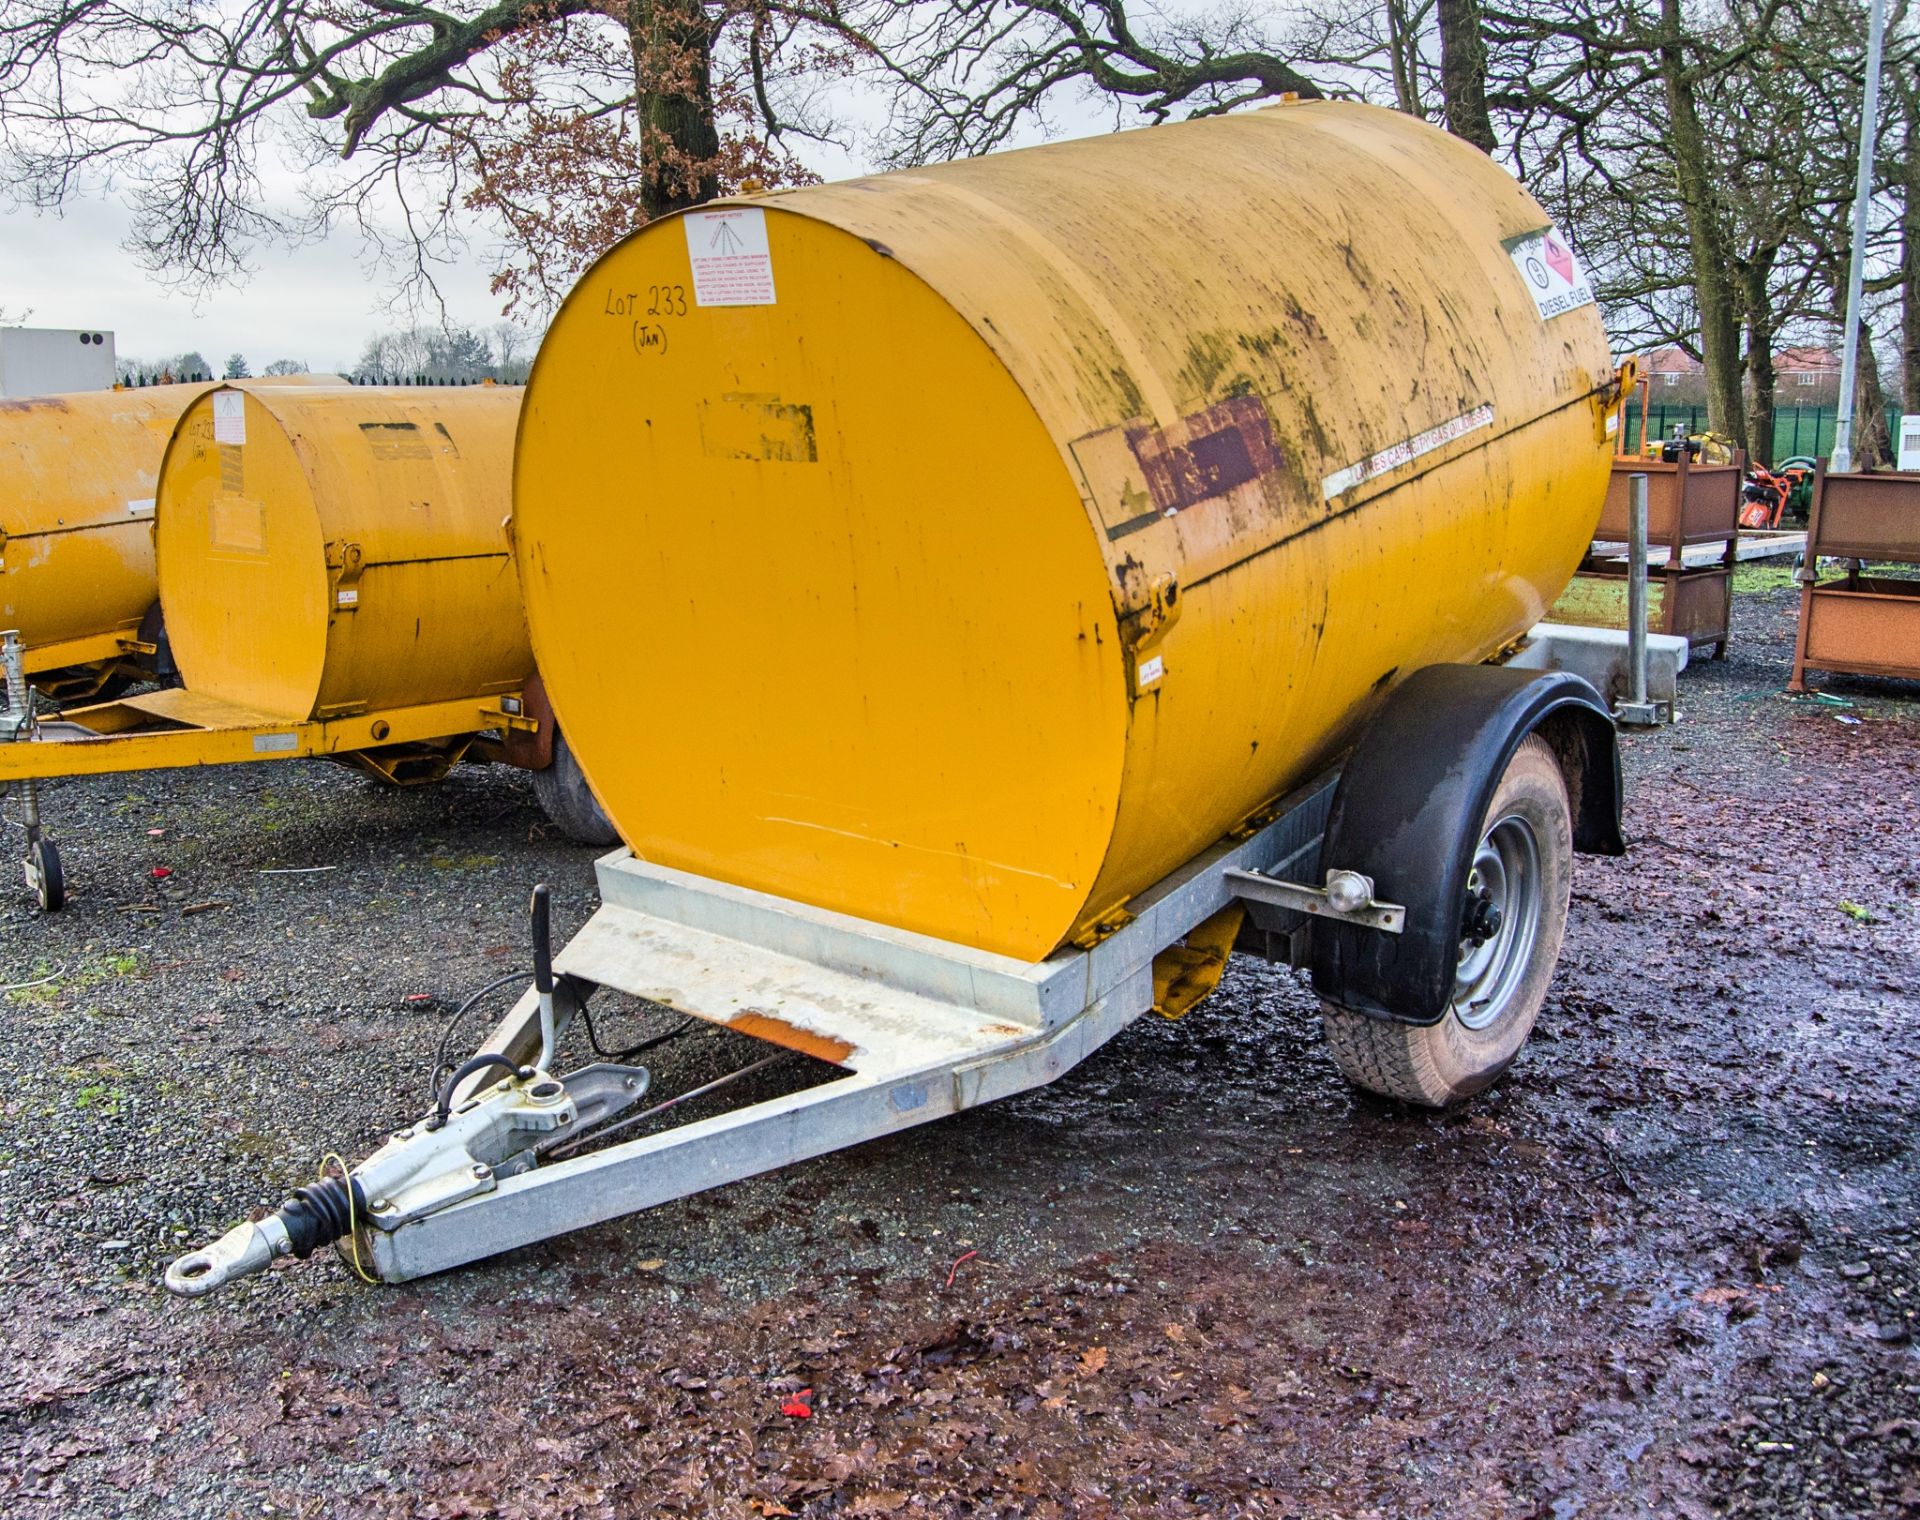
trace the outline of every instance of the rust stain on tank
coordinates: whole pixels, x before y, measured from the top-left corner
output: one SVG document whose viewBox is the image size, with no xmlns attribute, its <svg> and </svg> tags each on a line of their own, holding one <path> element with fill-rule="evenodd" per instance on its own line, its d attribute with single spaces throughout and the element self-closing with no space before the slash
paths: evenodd
<svg viewBox="0 0 1920 1520">
<path fill-rule="evenodd" d="M 1146 478 L 1149 493 L 1162 514 L 1172 514 L 1256 480 L 1279 468 L 1284 460 L 1265 403 L 1256 395 L 1239 395 L 1211 406 L 1166 429 L 1128 428 L 1127 441 Z"/>
<path fill-rule="evenodd" d="M 799 1028 L 777 1017 L 755 1010 L 745 1010 L 726 1021 L 729 1028 L 837 1065 L 844 1064 L 855 1049 L 852 1044 L 838 1038 Z"/>
</svg>

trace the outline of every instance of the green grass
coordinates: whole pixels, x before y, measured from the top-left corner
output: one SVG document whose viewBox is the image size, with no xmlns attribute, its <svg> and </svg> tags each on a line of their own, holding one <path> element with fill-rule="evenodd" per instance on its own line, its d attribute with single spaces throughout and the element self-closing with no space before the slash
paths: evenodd
<svg viewBox="0 0 1920 1520">
<path fill-rule="evenodd" d="M 57 977 L 38 986 L 18 987 L 6 994 L 7 1003 L 18 1005 L 52 1001 L 59 989 L 61 980 Z M 36 961 L 29 972 L 16 978 L 19 982 L 35 982 L 60 970 L 49 960 L 41 959 Z"/>
<path fill-rule="evenodd" d="M 1796 568 L 1791 562 L 1783 559 L 1778 561 L 1764 561 L 1743 563 L 1736 566 L 1733 579 L 1733 588 L 1736 594 L 1750 594 L 1797 587 Z"/>
<path fill-rule="evenodd" d="M 125 1090 L 104 1082 L 92 1082 L 78 1090 L 74 1096 L 74 1106 L 79 1109 L 93 1111 L 109 1116 L 118 1114 L 127 1097 Z"/>
<path fill-rule="evenodd" d="M 477 852 L 470 852 L 459 856 L 437 853 L 428 857 L 428 864 L 434 869 L 440 871 L 473 871 L 499 865 L 502 859 L 499 855 Z"/>
<path fill-rule="evenodd" d="M 141 958 L 137 952 L 129 950 L 92 956 L 38 986 L 17 988 L 6 994 L 6 1001 L 15 1004 L 48 1003 L 63 993 L 96 986 L 115 978 L 138 975 L 141 969 Z M 36 961 L 32 972 L 18 980 L 34 981 L 60 970 L 46 959 Z"/>
</svg>

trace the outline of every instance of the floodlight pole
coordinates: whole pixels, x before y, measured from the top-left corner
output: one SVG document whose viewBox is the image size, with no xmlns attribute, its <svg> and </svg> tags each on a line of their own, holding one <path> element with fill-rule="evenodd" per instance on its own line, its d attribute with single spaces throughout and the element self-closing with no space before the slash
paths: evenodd
<svg viewBox="0 0 1920 1520">
<path fill-rule="evenodd" d="M 1858 337 L 1863 289 L 1863 268 L 1872 186 L 1884 25 L 1884 0 L 1872 0 L 1859 148 L 1840 386 L 1836 415 L 1836 432 L 1828 472 L 1843 473 L 1853 469 L 1851 439 L 1854 417 L 1854 398 L 1858 357 Z"/>
</svg>

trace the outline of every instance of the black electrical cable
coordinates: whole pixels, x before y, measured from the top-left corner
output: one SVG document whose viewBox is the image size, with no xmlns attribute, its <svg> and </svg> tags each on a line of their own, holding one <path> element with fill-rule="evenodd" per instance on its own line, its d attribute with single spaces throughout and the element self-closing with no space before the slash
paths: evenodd
<svg viewBox="0 0 1920 1520">
<path fill-rule="evenodd" d="M 473 1057 L 458 1067 L 441 1087 L 436 1100 L 436 1110 L 425 1126 L 430 1130 L 436 1130 L 446 1123 L 450 1115 L 453 1094 L 461 1082 L 468 1077 L 495 1067 L 503 1068 L 511 1074 L 518 1075 L 522 1069 L 509 1058 L 496 1052 L 484 1052 Z"/>
<path fill-rule="evenodd" d="M 448 1047 L 455 1031 L 467 1014 L 487 996 L 512 983 L 526 981 L 530 974 L 524 969 L 518 969 L 501 977 L 472 993 L 461 1004 L 444 1029 L 437 1050 L 435 1063 L 430 1072 L 428 1097 L 437 1098 L 441 1085 L 441 1073 L 449 1068 Z"/>
<path fill-rule="evenodd" d="M 687 1017 L 681 1024 L 670 1030 L 627 1047 L 611 1058 L 617 1061 L 625 1061 L 635 1056 L 683 1037 L 697 1027 L 701 1021 L 693 1017 Z"/>
<path fill-rule="evenodd" d="M 618 1063 L 679 1038 L 689 1032 L 700 1022 L 697 1018 L 689 1017 L 676 1027 L 663 1033 L 650 1037 L 617 1051 L 608 1051 L 600 1043 L 591 1015 L 583 999 L 579 1006 L 580 1014 L 586 1026 L 589 1042 L 594 1053 L 602 1059 Z"/>
<path fill-rule="evenodd" d="M 530 974 L 526 969 L 517 969 L 489 983 L 468 996 L 449 1020 L 442 1033 L 429 1079 L 428 1096 L 430 1101 L 437 1101 L 443 1085 L 442 1076 L 451 1066 L 448 1050 L 454 1034 L 467 1015 L 486 997 L 513 983 L 528 981 Z M 593 1019 L 584 996 L 577 996 L 576 1001 L 594 1054 L 604 1060 L 623 1063 L 638 1055 L 684 1036 L 700 1023 L 698 1019 L 689 1016 L 677 1027 L 616 1051 L 609 1051 L 601 1045 Z"/>
</svg>

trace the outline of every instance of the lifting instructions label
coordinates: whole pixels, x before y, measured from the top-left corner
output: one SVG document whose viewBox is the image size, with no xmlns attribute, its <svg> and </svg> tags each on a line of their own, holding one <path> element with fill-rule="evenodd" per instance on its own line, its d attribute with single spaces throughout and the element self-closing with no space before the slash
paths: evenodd
<svg viewBox="0 0 1920 1520">
<path fill-rule="evenodd" d="M 1566 240 L 1553 226 L 1508 240 L 1501 245 L 1509 254 L 1544 321 L 1595 302 L 1591 284 Z"/>
<path fill-rule="evenodd" d="M 214 393 L 212 400 L 215 443 L 229 445 L 244 445 L 246 441 L 245 414 L 245 395 L 240 391 L 222 390 Z"/>
<path fill-rule="evenodd" d="M 736 208 L 686 213 L 683 219 L 688 246 L 696 305 L 703 306 L 773 305 L 776 300 L 764 210 L 757 208 Z"/>
</svg>

